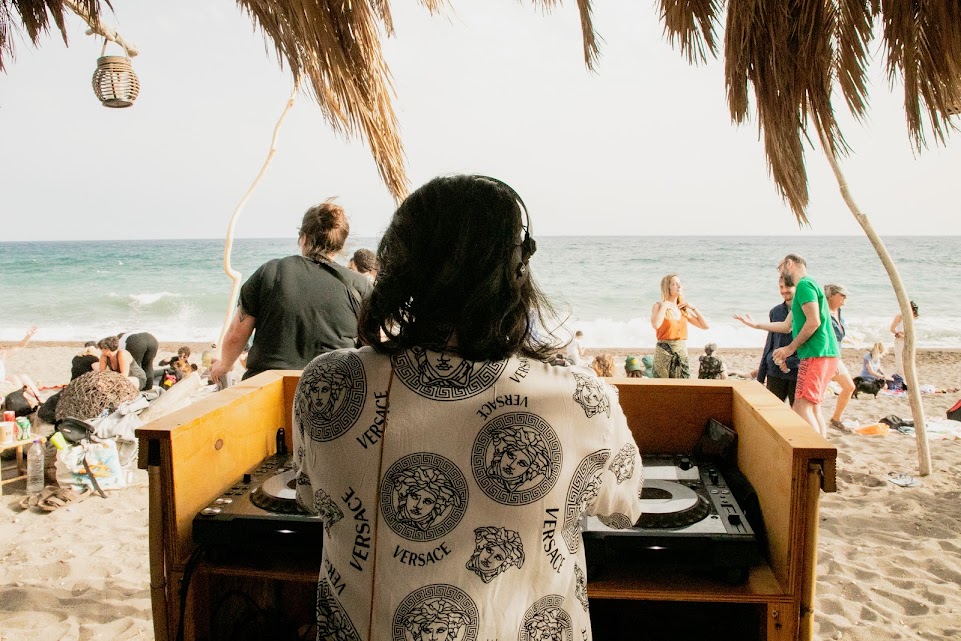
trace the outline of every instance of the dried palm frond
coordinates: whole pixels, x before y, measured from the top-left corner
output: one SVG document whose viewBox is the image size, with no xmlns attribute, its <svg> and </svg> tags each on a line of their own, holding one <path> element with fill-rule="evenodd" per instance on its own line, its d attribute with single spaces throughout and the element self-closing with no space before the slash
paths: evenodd
<svg viewBox="0 0 961 641">
<path fill-rule="evenodd" d="M 381 32 L 391 36 L 394 28 L 388 0 L 237 0 L 238 5 L 248 14 L 267 40 L 272 43 L 280 64 L 289 67 L 296 81 L 306 78 L 308 90 L 317 101 L 328 122 L 340 133 L 366 139 L 384 183 L 397 201 L 406 194 L 408 185 L 404 153 L 392 104 L 393 89 L 381 46 Z M 13 56 L 12 30 L 22 27 L 34 45 L 53 20 L 66 42 L 63 0 L 0 0 L 0 72 L 4 69 L 4 55 Z M 598 57 L 598 39 L 592 24 L 590 0 L 577 0 L 581 21 L 585 63 L 592 69 Z M 78 4 L 91 19 L 98 19 L 102 4 L 112 8 L 108 0 L 76 0 Z M 439 12 L 446 4 L 445 0 L 419 0 L 432 13 Z M 531 0 L 547 10 L 559 4 L 561 0 Z"/>
<path fill-rule="evenodd" d="M 673 46 L 677 46 L 691 64 L 706 62 L 708 53 L 715 58 L 717 54 L 717 46 L 715 31 L 723 0 L 660 0 L 661 8 L 660 14 L 668 40 Z"/>
<path fill-rule="evenodd" d="M 594 70 L 599 54 L 598 36 L 593 26 L 591 0 L 577 0 L 577 4 L 580 18 L 582 34 L 582 41 L 585 64 L 590 70 Z M 540 7 L 546 12 L 551 10 L 560 5 L 563 0 L 532 0 L 533 4 Z"/>
<path fill-rule="evenodd" d="M 961 104 L 961 3 L 956 0 L 881 0 L 880 8 L 883 24 L 882 36 L 888 52 L 888 73 L 892 81 L 900 74 L 905 87 L 904 106 L 909 131 L 918 150 L 926 144 L 921 109 L 926 108 L 932 132 L 938 142 L 943 143 L 952 126 L 947 119 L 956 105 Z"/>
<path fill-rule="evenodd" d="M 21 27 L 32 44 L 37 45 L 41 35 L 49 31 L 51 19 L 67 45 L 68 39 L 64 19 L 65 6 L 60 0 L 0 0 L 0 71 L 5 70 L 4 59 L 5 55 L 12 59 L 15 55 L 13 32 Z M 99 18 L 101 7 L 101 0 L 77 0 L 77 4 L 81 7 L 93 18 Z M 103 0 L 102 4 L 113 10 L 109 0 Z M 14 11 L 19 17 L 18 21 L 14 19 Z"/>
<path fill-rule="evenodd" d="M 728 105 L 734 122 L 743 123 L 749 116 L 749 90 L 754 93 L 759 130 L 763 138 L 770 171 L 780 194 L 790 205 L 799 223 L 805 224 L 808 195 L 803 142 L 807 137 L 809 121 L 821 128 L 831 155 L 848 151 L 834 115 L 831 91 L 836 80 L 850 111 L 860 119 L 867 109 L 866 69 L 869 62 L 869 46 L 876 20 L 881 17 L 891 79 L 902 75 L 905 87 L 905 110 L 910 134 L 918 150 L 925 144 L 922 112 L 926 112 L 936 139 L 942 144 L 953 125 L 947 119 L 961 107 L 961 2 L 953 0 L 727 0 L 724 52 Z M 719 23 L 724 6 L 723 0 L 661 0 L 661 14 L 667 37 L 693 64 L 716 52 L 713 26 Z"/>
<path fill-rule="evenodd" d="M 366 138 L 383 181 L 397 200 L 408 192 L 403 150 L 391 101 L 392 88 L 388 69 L 382 54 L 379 28 L 388 12 L 386 2 L 361 0 L 300 0 L 281 2 L 266 0 L 238 0 L 238 4 L 248 13 L 267 39 L 272 41 L 280 63 L 288 65 L 295 78 L 305 77 L 324 114 L 336 131 Z"/>
</svg>

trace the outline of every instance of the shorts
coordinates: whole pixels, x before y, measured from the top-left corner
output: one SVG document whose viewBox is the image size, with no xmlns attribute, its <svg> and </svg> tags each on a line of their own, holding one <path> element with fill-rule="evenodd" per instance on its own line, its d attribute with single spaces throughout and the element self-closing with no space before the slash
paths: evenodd
<svg viewBox="0 0 961 641">
<path fill-rule="evenodd" d="M 816 357 L 801 359 L 798 371 L 796 391 L 795 393 L 796 399 L 803 399 L 815 404 L 820 404 L 823 400 L 828 384 L 837 371 L 837 364 L 839 360 L 837 357 Z"/>
</svg>

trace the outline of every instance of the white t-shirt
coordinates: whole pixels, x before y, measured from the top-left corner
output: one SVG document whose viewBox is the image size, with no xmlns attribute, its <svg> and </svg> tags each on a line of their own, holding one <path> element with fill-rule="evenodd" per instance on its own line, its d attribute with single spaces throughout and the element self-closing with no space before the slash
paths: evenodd
<svg viewBox="0 0 961 641">
<path fill-rule="evenodd" d="M 465 641 L 549 638 L 591 640 L 584 549 L 578 522 L 583 514 L 612 516 L 607 522 L 630 526 L 640 515 L 639 494 L 643 473 L 640 457 L 614 391 L 584 368 L 554 367 L 518 356 L 496 362 L 471 362 L 450 354 L 413 349 L 391 358 L 364 348 L 324 353 L 304 369 L 294 404 L 295 458 L 299 462 L 298 501 L 324 516 L 326 531 L 318 590 L 318 638 L 378 640 L 435 638 Z"/>
<path fill-rule="evenodd" d="M 571 357 L 575 365 L 582 365 L 581 350 L 581 344 L 580 340 L 575 338 L 570 343 L 567 348 L 567 356 Z"/>
</svg>

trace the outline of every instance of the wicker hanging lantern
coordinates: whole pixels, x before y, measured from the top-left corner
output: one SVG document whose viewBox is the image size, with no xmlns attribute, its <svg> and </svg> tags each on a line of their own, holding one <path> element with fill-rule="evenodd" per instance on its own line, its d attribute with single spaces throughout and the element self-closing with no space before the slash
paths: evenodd
<svg viewBox="0 0 961 641">
<path fill-rule="evenodd" d="M 105 40 L 101 56 L 97 61 L 97 67 L 92 78 L 92 84 L 94 92 L 105 107 L 116 108 L 123 108 L 131 106 L 138 96 L 140 87 L 138 78 L 132 68 L 130 58 L 126 56 L 104 56 L 107 41 Z"/>
</svg>

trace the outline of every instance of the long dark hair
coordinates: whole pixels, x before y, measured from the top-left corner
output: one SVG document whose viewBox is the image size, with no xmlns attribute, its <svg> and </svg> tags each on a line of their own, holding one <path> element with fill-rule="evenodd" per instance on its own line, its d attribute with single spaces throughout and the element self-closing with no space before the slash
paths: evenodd
<svg viewBox="0 0 961 641">
<path fill-rule="evenodd" d="M 526 262 L 532 244 L 521 244 L 522 232 L 529 232 L 522 220 L 522 203 L 515 191 L 502 182 L 487 177 L 461 175 L 435 178 L 408 196 L 397 209 L 379 245 L 377 258 L 380 269 L 372 294 L 363 306 L 359 321 L 360 339 L 382 353 L 395 353 L 417 346 L 439 351 L 450 349 L 469 360 L 499 360 L 518 353 L 545 361 L 556 347 L 549 332 L 543 331 L 545 319 L 555 317 L 552 306 L 530 276 Z"/>
</svg>

